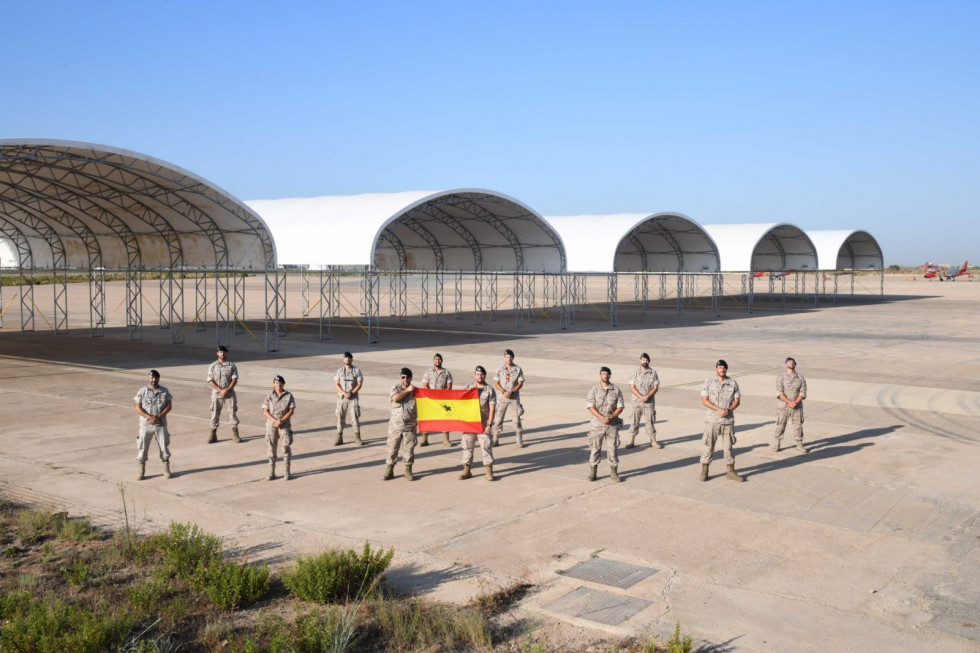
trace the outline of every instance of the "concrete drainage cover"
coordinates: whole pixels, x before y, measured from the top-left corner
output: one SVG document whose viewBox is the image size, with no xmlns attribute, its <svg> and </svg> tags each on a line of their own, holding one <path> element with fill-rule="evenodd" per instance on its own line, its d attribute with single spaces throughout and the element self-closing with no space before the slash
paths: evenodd
<svg viewBox="0 0 980 653">
<path fill-rule="evenodd" d="M 658 572 L 657 569 L 599 558 L 591 558 L 560 574 L 594 583 L 606 585 L 624 590 Z"/>
<path fill-rule="evenodd" d="M 544 609 L 558 614 L 579 618 L 612 626 L 617 626 L 652 604 L 647 601 L 581 587 L 543 606 Z"/>
</svg>

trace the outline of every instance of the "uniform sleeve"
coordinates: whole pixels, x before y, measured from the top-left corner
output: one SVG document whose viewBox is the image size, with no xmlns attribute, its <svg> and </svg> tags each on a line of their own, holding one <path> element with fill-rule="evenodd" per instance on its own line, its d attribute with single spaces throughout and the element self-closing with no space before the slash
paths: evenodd
<svg viewBox="0 0 980 653">
<path fill-rule="evenodd" d="M 595 400 L 596 390 L 594 385 L 589 391 L 587 397 L 586 408 L 596 408 Z"/>
<path fill-rule="evenodd" d="M 453 382 L 453 377 L 451 373 L 447 369 L 447 384 L 451 385 Z"/>
<path fill-rule="evenodd" d="M 733 399 L 741 397 L 739 387 L 737 382 L 733 379 L 732 382 L 734 386 L 733 396 L 732 394 Z"/>
<path fill-rule="evenodd" d="M 232 363 L 231 372 L 231 379 L 238 379 L 239 377 L 236 363 Z"/>
<path fill-rule="evenodd" d="M 700 396 L 703 397 L 708 397 L 709 395 L 708 389 L 709 385 L 709 381 L 707 380 L 706 380 L 703 385 L 700 392 Z"/>
<path fill-rule="evenodd" d="M 287 410 L 291 408 L 294 409 L 296 408 L 296 405 L 294 397 L 290 392 L 290 398 L 287 406 Z"/>
<path fill-rule="evenodd" d="M 134 398 L 134 402 L 138 404 L 142 402 L 141 401 L 143 393 L 143 389 L 142 388 L 135 394 Z"/>
<path fill-rule="evenodd" d="M 397 385 L 393 385 L 389 393 L 389 397 L 392 398 L 396 394 L 402 391 L 400 386 L 396 384 Z"/>
<path fill-rule="evenodd" d="M 622 391 L 620 391 L 617 387 L 617 407 L 621 408 L 624 407 L 624 399 Z"/>
<path fill-rule="evenodd" d="M 494 405 L 497 403 L 496 396 L 496 391 L 493 387 L 488 385 L 489 393 L 488 405 Z"/>
<path fill-rule="evenodd" d="M 639 372 L 635 370 L 632 374 L 629 381 L 629 386 L 631 386 L 635 387 L 638 373 Z"/>
<path fill-rule="evenodd" d="M 799 395 L 805 399 L 807 392 L 807 386 L 805 378 L 801 376 L 801 385 Z"/>
<path fill-rule="evenodd" d="M 263 411 L 268 410 L 271 412 L 271 395 L 267 395 L 263 402 L 262 407 Z"/>
<path fill-rule="evenodd" d="M 654 371 L 653 374 L 653 383 L 652 387 L 658 387 L 660 384 L 659 377 L 656 371 Z"/>
<path fill-rule="evenodd" d="M 518 383 L 524 383 L 525 381 L 522 368 L 518 366 L 518 372 L 516 380 L 515 379 L 515 384 Z"/>
<path fill-rule="evenodd" d="M 339 368 L 333 377 L 335 381 L 336 381 L 340 380 L 341 376 L 341 374 L 344 368 Z"/>
<path fill-rule="evenodd" d="M 501 380 L 501 373 L 503 369 L 503 367 L 498 367 L 492 380 L 494 382 L 500 382 Z"/>
<path fill-rule="evenodd" d="M 356 381 L 360 383 L 363 383 L 363 375 L 359 369 L 360 368 L 355 368 L 356 372 Z"/>
<path fill-rule="evenodd" d="M 784 394 L 783 383 L 782 384 L 783 379 L 783 375 L 781 374 L 777 376 L 775 384 L 776 394 L 777 398 L 780 395 Z"/>
<path fill-rule="evenodd" d="M 215 363 L 212 363 L 209 367 L 207 372 L 206 381 L 209 382 L 216 380 L 214 374 Z"/>
<path fill-rule="evenodd" d="M 173 396 L 169 390 L 170 389 L 165 389 L 165 399 L 167 402 L 171 402 L 173 398 Z"/>
</svg>

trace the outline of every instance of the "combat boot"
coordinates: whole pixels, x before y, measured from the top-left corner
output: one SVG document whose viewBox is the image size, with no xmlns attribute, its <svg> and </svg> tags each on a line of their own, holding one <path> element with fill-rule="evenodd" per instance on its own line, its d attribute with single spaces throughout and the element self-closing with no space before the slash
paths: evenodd
<svg viewBox="0 0 980 653">
<path fill-rule="evenodd" d="M 780 452 L 780 445 L 779 441 L 776 441 L 771 444 L 771 452 L 776 453 Z"/>
<path fill-rule="evenodd" d="M 209 438 L 208 443 L 216 443 L 217 441 L 217 429 L 213 428 L 210 430 L 210 434 Z"/>
<path fill-rule="evenodd" d="M 232 437 L 234 442 L 238 443 L 242 442 L 242 440 L 240 436 L 239 431 L 237 427 L 233 427 L 232 430 Z"/>
<path fill-rule="evenodd" d="M 516 444 L 518 448 L 524 448 L 524 443 L 523 439 L 522 434 L 516 434 Z"/>
<path fill-rule="evenodd" d="M 385 472 L 383 476 L 383 480 L 387 481 L 392 479 L 394 475 L 393 472 L 394 468 L 394 464 L 387 464 Z"/>
<path fill-rule="evenodd" d="M 269 466 L 269 474 L 267 480 L 272 481 L 270 480 L 275 480 L 276 476 L 275 475 L 275 461 L 270 461 Z"/>
<path fill-rule="evenodd" d="M 444 432 L 444 438 L 443 442 L 444 446 L 448 447 L 452 447 L 453 446 L 448 432 Z"/>
<path fill-rule="evenodd" d="M 801 453 L 808 453 L 807 449 L 802 442 L 797 442 L 796 445 L 796 450 L 800 452 Z"/>
<path fill-rule="evenodd" d="M 701 472 L 699 477 L 699 481 L 704 482 L 708 480 L 708 476 L 709 464 L 701 464 Z"/>
<path fill-rule="evenodd" d="M 405 469 L 405 473 L 404 473 L 406 481 L 414 481 L 415 479 L 412 470 L 412 464 L 406 464 Z"/>
<path fill-rule="evenodd" d="M 635 435 L 631 435 L 629 442 L 623 446 L 626 449 L 630 449 L 634 447 L 635 445 Z"/>
<path fill-rule="evenodd" d="M 340 446 L 344 444 L 343 439 L 343 433 L 342 431 L 338 431 L 337 437 L 334 443 L 334 446 Z"/>
<path fill-rule="evenodd" d="M 471 468 L 471 464 L 464 464 L 463 471 L 459 477 L 460 480 L 464 480 L 468 479 L 472 477 Z"/>
<path fill-rule="evenodd" d="M 139 463 L 137 479 L 136 480 L 140 481 L 144 480 L 145 476 L 145 462 L 141 462 Z"/>
<path fill-rule="evenodd" d="M 171 479 L 172 477 L 169 464 L 169 461 L 165 461 L 163 462 L 163 466 L 164 478 L 167 479 Z"/>
<path fill-rule="evenodd" d="M 420 435 L 420 439 L 418 443 L 418 446 L 423 447 L 428 446 L 428 435 L 427 433 L 423 433 Z"/>
<path fill-rule="evenodd" d="M 588 481 L 595 481 L 597 476 L 597 466 L 591 466 L 590 464 L 590 470 L 589 474 L 587 478 Z"/>
<path fill-rule="evenodd" d="M 733 481 L 740 482 L 744 482 L 744 478 L 740 476 L 736 473 L 734 468 L 734 464 L 728 464 L 727 467 L 727 471 L 726 478 Z"/>
<path fill-rule="evenodd" d="M 360 432 L 355 432 L 355 444 L 358 446 L 364 446 L 364 443 L 361 437 Z"/>
<path fill-rule="evenodd" d="M 662 449 L 663 448 L 663 444 L 661 444 L 657 439 L 655 435 L 651 440 L 651 446 L 654 448 L 658 449 Z"/>
<path fill-rule="evenodd" d="M 284 476 L 284 480 L 291 480 L 291 459 L 285 459 Z"/>
<path fill-rule="evenodd" d="M 493 464 L 485 465 L 485 474 L 486 480 L 491 481 L 495 480 L 493 473 L 493 466 Z"/>
<path fill-rule="evenodd" d="M 621 482 L 621 479 L 618 474 L 618 466 L 610 466 L 610 480 L 617 483 Z"/>
</svg>

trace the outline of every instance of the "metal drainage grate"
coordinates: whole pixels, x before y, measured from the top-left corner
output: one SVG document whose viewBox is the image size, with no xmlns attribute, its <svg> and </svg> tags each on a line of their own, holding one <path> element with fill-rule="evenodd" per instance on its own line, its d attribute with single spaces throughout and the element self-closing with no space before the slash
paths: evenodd
<svg viewBox="0 0 980 653">
<path fill-rule="evenodd" d="M 616 595 L 596 590 L 580 587 L 544 606 L 544 609 L 555 613 L 584 619 L 608 625 L 615 626 L 627 620 L 650 605 L 649 601 Z"/>
<path fill-rule="evenodd" d="M 594 583 L 606 585 L 622 589 L 626 589 L 658 572 L 655 568 L 646 567 L 598 558 L 591 558 L 562 573 L 563 575 Z"/>
</svg>

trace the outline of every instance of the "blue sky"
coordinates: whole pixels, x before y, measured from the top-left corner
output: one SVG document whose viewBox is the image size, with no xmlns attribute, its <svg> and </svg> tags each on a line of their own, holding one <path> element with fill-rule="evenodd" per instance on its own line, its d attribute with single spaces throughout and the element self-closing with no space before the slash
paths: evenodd
<svg viewBox="0 0 980 653">
<path fill-rule="evenodd" d="M 3 4 L 4 100 L 0 105 L 0 136 L 82 140 L 135 150 L 187 168 L 244 199 L 466 187 L 488 188 L 516 197 L 543 214 L 679 211 L 702 223 L 787 221 L 808 229 L 866 228 L 881 242 L 887 264 L 953 263 L 980 258 L 980 2 L 413 2 L 7 2 Z"/>
</svg>

